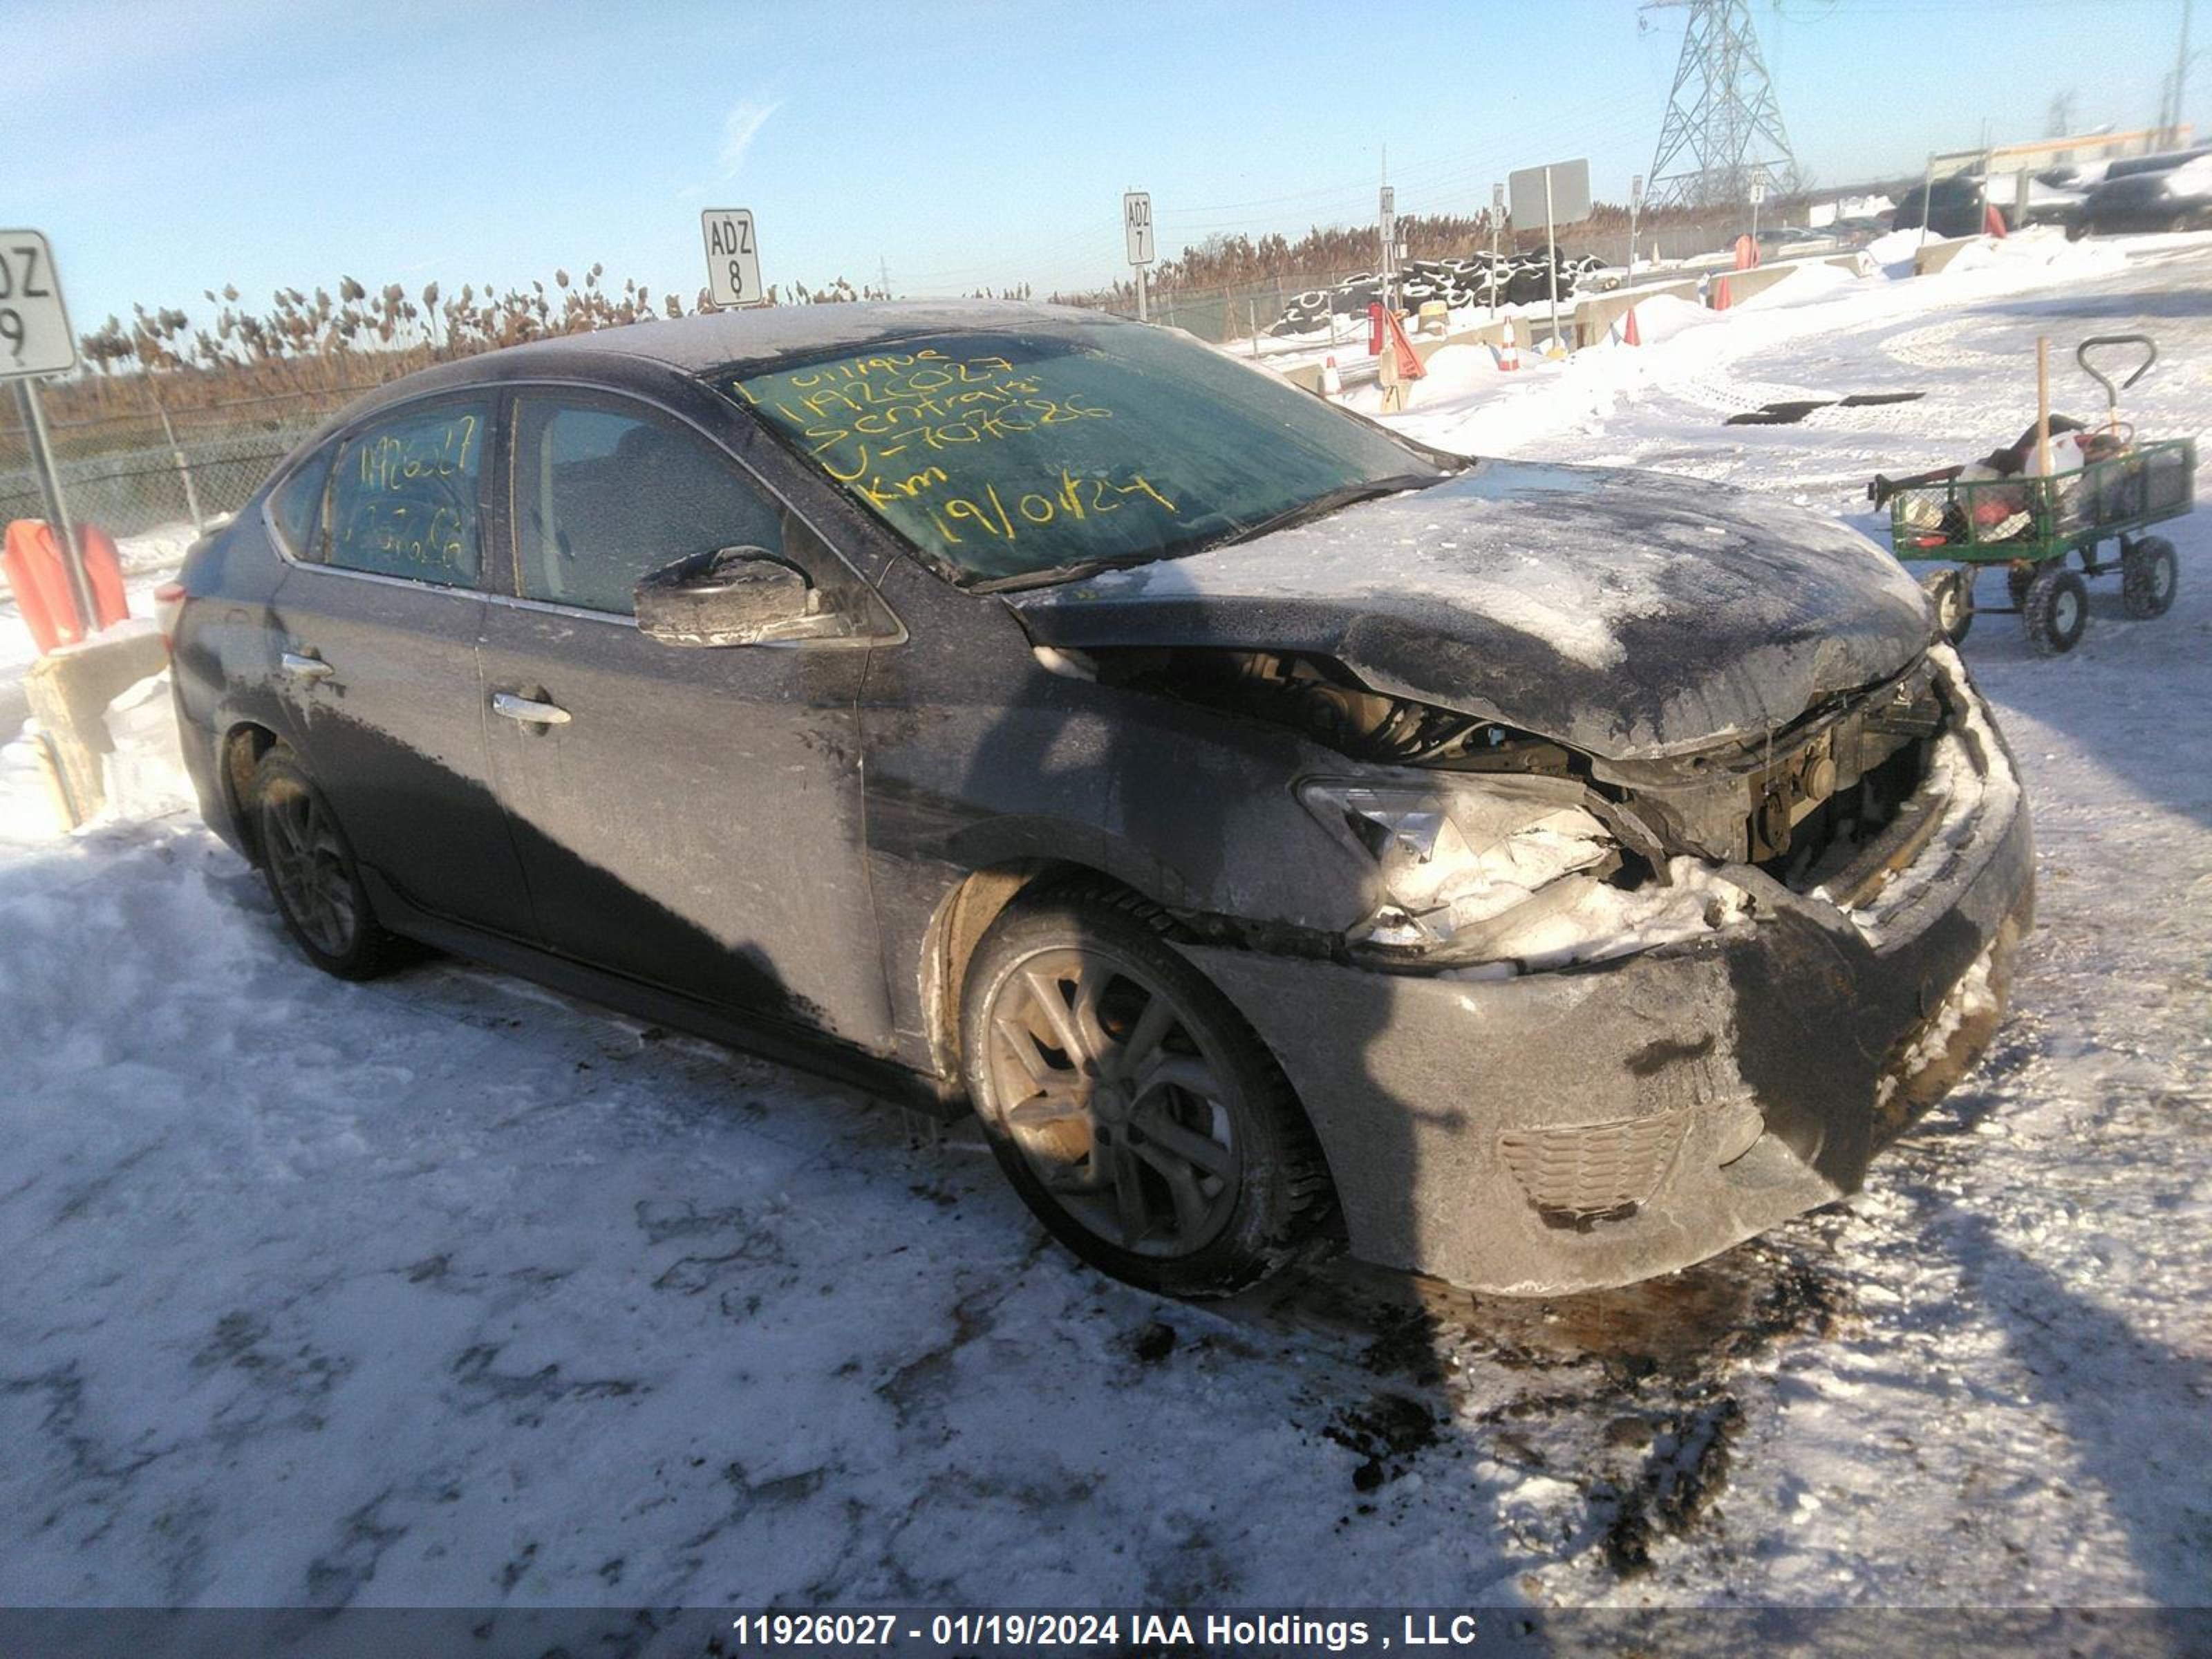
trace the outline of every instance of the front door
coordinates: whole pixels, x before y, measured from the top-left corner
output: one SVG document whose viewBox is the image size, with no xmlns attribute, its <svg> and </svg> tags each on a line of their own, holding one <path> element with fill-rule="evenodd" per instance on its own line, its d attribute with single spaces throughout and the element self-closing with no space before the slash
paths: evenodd
<svg viewBox="0 0 2212 1659">
<path fill-rule="evenodd" d="M 478 586 L 485 544 L 481 496 L 495 400 L 483 394 L 412 404 L 369 421 L 337 442 L 326 489 L 304 507 L 286 547 L 293 560 L 273 598 L 276 684 L 291 728 L 287 736 L 327 797 L 361 864 L 416 907 L 479 927 L 526 938 L 532 928 L 529 901 L 507 825 L 487 774 L 477 641 L 487 607 Z"/>
<path fill-rule="evenodd" d="M 510 466 L 517 598 L 489 605 L 482 646 L 493 778 L 509 817 L 544 942 L 563 954 L 732 1009 L 833 1033 L 872 1052 L 889 1052 L 890 1023 L 864 860 L 857 701 L 867 650 L 847 641 L 713 648 L 665 646 L 640 633 L 632 618 L 632 586 L 645 572 L 698 553 L 747 545 L 799 559 L 799 527 L 744 467 L 686 422 L 647 405 L 585 391 L 522 389 L 514 407 Z"/>
</svg>

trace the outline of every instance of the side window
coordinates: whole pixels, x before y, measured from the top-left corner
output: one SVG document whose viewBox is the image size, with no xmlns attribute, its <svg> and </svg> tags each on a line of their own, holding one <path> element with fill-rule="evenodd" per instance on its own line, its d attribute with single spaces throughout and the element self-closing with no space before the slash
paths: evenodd
<svg viewBox="0 0 2212 1659">
<path fill-rule="evenodd" d="M 325 446 L 295 469 L 278 487 L 270 497 L 270 514 L 289 552 L 298 560 L 316 560 L 321 557 L 322 510 L 332 458 L 332 447 Z"/>
<path fill-rule="evenodd" d="M 635 581 L 651 570 L 696 554 L 744 544 L 781 554 L 784 537 L 780 508 L 742 467 L 685 426 L 641 407 L 603 402 L 566 402 L 525 395 L 515 415 L 515 528 L 520 592 L 524 598 L 622 615 L 631 614 Z"/>
<path fill-rule="evenodd" d="M 327 562 L 333 566 L 450 586 L 474 586 L 481 568 L 478 481 L 489 427 L 489 402 L 472 399 L 405 412 L 374 423 L 344 440 L 337 453 L 330 498 Z"/>
</svg>

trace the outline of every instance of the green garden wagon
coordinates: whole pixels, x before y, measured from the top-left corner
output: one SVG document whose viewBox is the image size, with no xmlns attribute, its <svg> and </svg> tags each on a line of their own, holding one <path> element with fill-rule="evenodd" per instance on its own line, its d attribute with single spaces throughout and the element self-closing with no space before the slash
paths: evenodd
<svg viewBox="0 0 2212 1659">
<path fill-rule="evenodd" d="M 1969 479 L 1956 467 L 1901 480 L 1876 479 L 1875 495 L 1890 506 L 1892 544 L 1900 561 L 1943 564 L 1922 578 L 1945 633 L 1955 642 L 1964 639 L 1974 618 L 1973 579 L 1985 565 L 2007 566 L 2010 605 L 2000 612 L 2021 616 L 2032 648 L 2045 655 L 2068 652 L 2079 641 L 2088 617 L 2086 577 L 2119 573 L 2124 614 L 2141 620 L 2162 615 L 2174 601 L 2178 573 L 2175 549 L 2166 538 L 2142 534 L 2149 526 L 2186 514 L 2193 504 L 2197 446 L 2189 439 L 2136 441 L 2117 414 L 2118 390 L 2135 385 L 2157 360 L 2156 345 L 2147 335 L 2094 336 L 2076 347 L 2077 362 L 2107 392 L 2107 422 L 2087 435 L 2110 453 L 2069 471 Z M 2088 360 L 2093 349 L 2116 345 L 2140 346 L 2146 356 L 2119 388 Z M 2100 559 L 2100 548 L 2116 543 L 2117 556 Z"/>
</svg>

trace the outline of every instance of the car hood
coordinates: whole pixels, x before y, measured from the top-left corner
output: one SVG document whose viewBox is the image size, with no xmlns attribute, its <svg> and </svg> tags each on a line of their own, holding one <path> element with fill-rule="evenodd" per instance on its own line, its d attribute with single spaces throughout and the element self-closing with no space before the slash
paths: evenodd
<svg viewBox="0 0 2212 1659">
<path fill-rule="evenodd" d="M 1690 478 L 1637 471 L 1485 460 L 1444 481 L 1237 544 L 1007 596 L 1036 642 L 1055 647 L 1218 646 L 1333 657 L 1376 690 L 1512 725 L 1609 759 L 1644 758 L 1776 729 L 1826 699 L 1893 676 L 1928 646 L 1931 624 L 1921 590 L 1889 554 L 1838 521 L 1742 491 Z"/>
</svg>

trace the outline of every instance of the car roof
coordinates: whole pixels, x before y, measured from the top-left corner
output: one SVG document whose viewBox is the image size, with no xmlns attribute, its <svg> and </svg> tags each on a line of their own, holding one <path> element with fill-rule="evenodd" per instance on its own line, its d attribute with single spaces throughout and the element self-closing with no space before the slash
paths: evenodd
<svg viewBox="0 0 2212 1659">
<path fill-rule="evenodd" d="M 551 371 L 617 370 L 612 359 L 629 359 L 694 376 L 734 366 L 769 368 L 781 360 L 803 361 L 830 351 L 854 350 L 941 331 L 1020 327 L 1033 332 L 1066 333 L 1123 322 L 1109 313 L 1077 307 L 1005 301 L 949 300 L 820 304 L 723 310 L 543 338 L 420 371 L 380 390 L 422 389 L 426 384 L 524 378 Z"/>
</svg>

